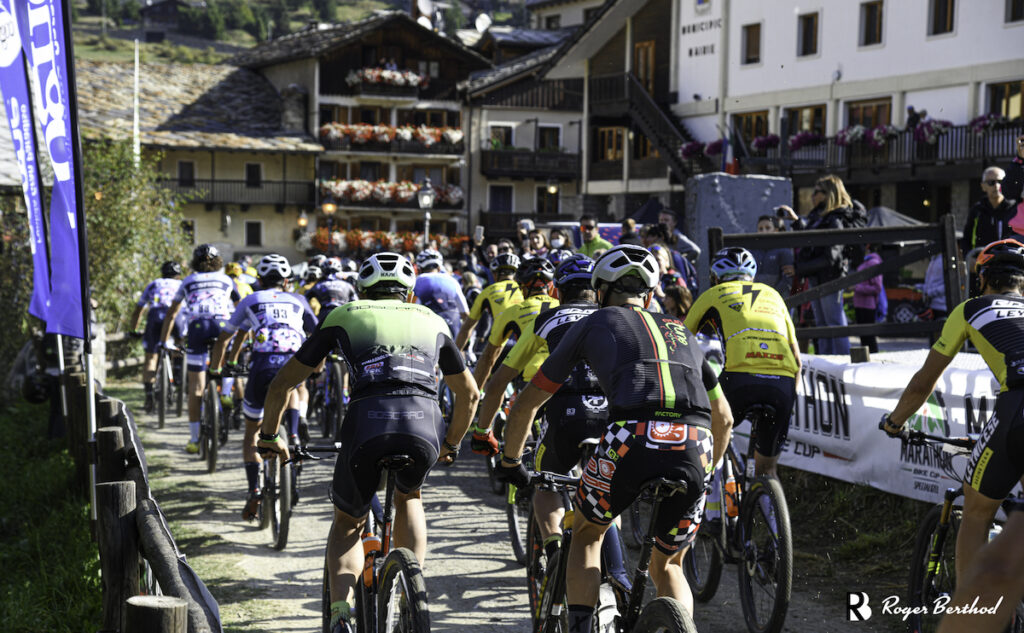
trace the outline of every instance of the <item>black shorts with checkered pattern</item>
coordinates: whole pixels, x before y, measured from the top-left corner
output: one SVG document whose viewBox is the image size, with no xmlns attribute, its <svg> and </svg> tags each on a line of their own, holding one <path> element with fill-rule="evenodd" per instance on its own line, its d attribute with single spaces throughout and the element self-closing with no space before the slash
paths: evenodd
<svg viewBox="0 0 1024 633">
<path fill-rule="evenodd" d="M 656 548 L 668 555 L 692 543 L 703 514 L 706 482 L 712 471 L 712 434 L 706 426 L 676 422 L 625 420 L 609 424 L 599 446 L 586 465 L 575 500 L 579 512 L 590 521 L 604 525 L 609 523 L 634 502 L 647 482 L 661 477 L 686 481 L 688 485 L 687 493 L 673 495 L 662 502 L 656 527 Z"/>
</svg>

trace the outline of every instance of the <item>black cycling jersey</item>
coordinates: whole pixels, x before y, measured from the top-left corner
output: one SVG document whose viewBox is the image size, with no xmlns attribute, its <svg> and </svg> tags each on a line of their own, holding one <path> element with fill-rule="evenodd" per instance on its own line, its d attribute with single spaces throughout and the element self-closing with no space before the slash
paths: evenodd
<svg viewBox="0 0 1024 633">
<path fill-rule="evenodd" d="M 538 315 L 533 327 L 534 335 L 546 341 L 549 350 L 554 350 L 574 324 L 598 310 L 599 306 L 595 302 L 581 301 L 574 301 L 546 311 Z M 585 394 L 603 394 L 595 373 L 585 361 L 580 361 L 573 368 L 558 395 L 567 395 L 572 393 Z"/>
<path fill-rule="evenodd" d="M 316 298 L 320 304 L 322 311 L 349 303 L 357 299 L 356 289 L 348 282 L 334 275 L 317 283 L 305 293 L 306 299 Z"/>
<path fill-rule="evenodd" d="M 610 420 L 636 419 L 674 421 L 685 417 L 687 423 L 710 428 L 710 400 L 720 394 L 716 375 L 706 360 L 694 337 L 680 319 L 659 313 L 652 313 L 635 306 L 621 306 L 597 310 L 571 327 L 533 378 L 534 385 L 550 393 L 555 393 L 581 359 L 590 365 L 610 403 Z"/>
</svg>

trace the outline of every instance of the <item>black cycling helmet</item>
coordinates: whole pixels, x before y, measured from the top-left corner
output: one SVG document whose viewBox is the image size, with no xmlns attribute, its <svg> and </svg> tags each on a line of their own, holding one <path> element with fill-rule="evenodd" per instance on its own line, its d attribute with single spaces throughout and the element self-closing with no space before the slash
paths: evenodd
<svg viewBox="0 0 1024 633">
<path fill-rule="evenodd" d="M 580 283 L 589 286 L 593 275 L 594 265 L 594 261 L 588 257 L 582 254 L 575 254 L 561 263 L 557 268 L 555 272 L 555 281 L 556 287 L 562 288 L 564 286 L 574 283 Z"/>
<path fill-rule="evenodd" d="M 183 271 L 181 264 L 175 261 L 165 261 L 161 267 L 161 276 L 165 278 L 170 278 L 180 276 L 182 275 Z"/>
<path fill-rule="evenodd" d="M 490 268 L 492 272 L 497 273 L 502 270 L 513 271 L 517 270 L 520 266 L 521 262 L 520 258 L 515 253 L 500 253 L 490 262 Z"/>
<path fill-rule="evenodd" d="M 200 261 L 220 257 L 219 250 L 212 244 L 201 244 L 194 249 L 192 257 L 193 261 Z"/>
<path fill-rule="evenodd" d="M 308 283 L 318 281 L 323 277 L 323 273 L 322 269 L 318 266 L 313 265 L 309 265 L 306 270 L 303 278 L 304 282 Z"/>
<path fill-rule="evenodd" d="M 977 257 L 975 265 L 976 272 L 995 271 L 1001 271 L 1024 274 L 1024 244 L 1014 239 L 1005 239 L 988 244 Z"/>
<path fill-rule="evenodd" d="M 535 285 L 537 281 L 545 284 L 550 283 L 554 277 L 554 266 L 546 258 L 540 257 L 535 257 L 523 261 L 517 270 L 515 276 L 516 282 L 522 285 Z"/>
</svg>

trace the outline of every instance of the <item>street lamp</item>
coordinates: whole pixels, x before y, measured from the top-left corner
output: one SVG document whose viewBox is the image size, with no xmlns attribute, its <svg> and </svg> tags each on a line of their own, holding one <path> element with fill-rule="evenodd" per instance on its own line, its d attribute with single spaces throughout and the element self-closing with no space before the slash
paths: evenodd
<svg viewBox="0 0 1024 633">
<path fill-rule="evenodd" d="M 426 177 L 421 187 L 417 192 L 417 201 L 420 209 L 424 211 L 424 248 L 429 248 L 429 226 L 431 218 L 430 210 L 434 205 L 436 197 L 436 193 L 432 185 L 429 177 Z"/>
<path fill-rule="evenodd" d="M 551 195 L 556 195 L 559 190 L 559 185 L 557 180 L 553 178 L 547 179 L 547 193 Z"/>
<path fill-rule="evenodd" d="M 304 231 L 308 225 L 308 217 L 305 211 L 306 210 L 302 210 L 299 215 L 297 219 L 297 223 L 298 227 Z"/>
</svg>

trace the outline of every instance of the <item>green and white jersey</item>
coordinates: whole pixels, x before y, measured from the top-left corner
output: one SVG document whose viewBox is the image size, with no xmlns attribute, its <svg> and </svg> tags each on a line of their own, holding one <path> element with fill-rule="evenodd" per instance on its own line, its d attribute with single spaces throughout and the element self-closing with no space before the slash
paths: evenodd
<svg viewBox="0 0 1024 633">
<path fill-rule="evenodd" d="M 440 368 L 445 375 L 461 373 L 465 368 L 463 359 L 450 335 L 449 327 L 442 318 L 425 306 L 388 300 L 358 300 L 335 308 L 296 353 L 294 357 L 307 366 L 316 366 L 332 351 L 339 351 L 349 366 L 353 382 L 351 386 L 353 400 L 370 396 L 395 395 L 437 395 L 436 368 Z"/>
</svg>

